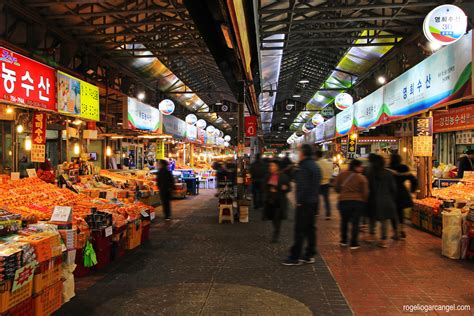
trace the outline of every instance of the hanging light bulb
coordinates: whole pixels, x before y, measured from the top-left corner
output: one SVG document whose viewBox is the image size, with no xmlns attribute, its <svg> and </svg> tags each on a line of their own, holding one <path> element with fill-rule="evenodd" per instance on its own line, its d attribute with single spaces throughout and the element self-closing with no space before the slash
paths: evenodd
<svg viewBox="0 0 474 316">
<path fill-rule="evenodd" d="M 17 125 L 16 129 L 17 133 L 21 134 L 24 130 L 23 126 L 24 125 L 21 124 Z"/>
<path fill-rule="evenodd" d="M 110 146 L 107 146 L 106 149 L 106 156 L 110 156 L 109 157 L 112 155 L 112 150 Z"/>
<path fill-rule="evenodd" d="M 9 106 L 6 108 L 6 113 L 9 114 L 13 113 L 13 108 Z"/>
<path fill-rule="evenodd" d="M 32 142 L 30 137 L 28 135 L 25 139 L 25 149 L 26 151 L 30 151 L 32 147 Z"/>
<path fill-rule="evenodd" d="M 80 147 L 78 143 L 75 143 L 73 149 L 73 151 L 75 155 L 79 155 L 80 153 Z"/>
</svg>

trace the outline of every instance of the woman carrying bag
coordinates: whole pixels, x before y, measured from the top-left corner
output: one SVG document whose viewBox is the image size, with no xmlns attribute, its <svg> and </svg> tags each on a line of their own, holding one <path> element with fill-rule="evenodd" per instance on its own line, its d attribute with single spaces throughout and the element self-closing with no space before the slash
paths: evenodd
<svg viewBox="0 0 474 316">
<path fill-rule="evenodd" d="M 287 219 L 287 210 L 288 204 L 287 193 L 291 190 L 288 176 L 280 171 L 278 162 L 272 161 L 269 165 L 269 174 L 266 178 L 264 184 L 264 220 L 272 220 L 273 226 L 273 232 L 272 243 L 277 243 L 279 239 L 281 225 L 281 221 Z"/>
</svg>

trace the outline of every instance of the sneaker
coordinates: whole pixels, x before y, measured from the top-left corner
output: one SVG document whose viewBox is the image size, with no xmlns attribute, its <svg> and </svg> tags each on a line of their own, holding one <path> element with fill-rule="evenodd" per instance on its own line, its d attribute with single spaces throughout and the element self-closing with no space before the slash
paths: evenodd
<svg viewBox="0 0 474 316">
<path fill-rule="evenodd" d="M 387 242 L 385 240 L 381 240 L 378 245 L 379 247 L 384 248 L 388 248 Z"/>
<path fill-rule="evenodd" d="M 360 248 L 360 245 L 356 244 L 358 245 L 354 245 L 350 246 L 351 251 L 352 250 L 356 250 Z"/>
<path fill-rule="evenodd" d="M 289 259 L 284 260 L 281 264 L 285 266 L 295 266 L 302 265 L 302 262 L 300 260 L 288 258 Z"/>
<path fill-rule="evenodd" d="M 300 262 L 307 264 L 314 264 L 315 262 L 315 258 L 313 257 L 305 257 L 302 259 L 300 259 Z"/>
<path fill-rule="evenodd" d="M 349 245 L 346 243 L 341 242 L 340 245 L 342 247 L 346 247 Z"/>
</svg>

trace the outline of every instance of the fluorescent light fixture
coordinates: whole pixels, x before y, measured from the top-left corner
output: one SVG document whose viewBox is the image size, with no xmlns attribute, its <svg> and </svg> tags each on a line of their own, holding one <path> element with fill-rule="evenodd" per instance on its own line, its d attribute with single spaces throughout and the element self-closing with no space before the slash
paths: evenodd
<svg viewBox="0 0 474 316">
<path fill-rule="evenodd" d="M 294 93 L 293 98 L 299 98 L 302 96 L 299 94 L 295 94 Z"/>
<path fill-rule="evenodd" d="M 82 121 L 78 119 L 77 119 L 73 121 L 72 124 L 77 125 L 83 124 L 82 123 Z"/>
<path fill-rule="evenodd" d="M 309 80 L 307 79 L 301 79 L 299 82 L 299 83 L 304 84 L 308 84 L 309 82 Z"/>
<path fill-rule="evenodd" d="M 122 139 L 125 137 L 123 136 L 111 136 L 111 139 Z"/>
<path fill-rule="evenodd" d="M 286 117 L 282 117 L 283 120 L 289 119 Z"/>
<path fill-rule="evenodd" d="M 32 148 L 32 142 L 30 137 L 28 135 L 25 139 L 25 149 L 26 151 L 30 151 Z"/>
<path fill-rule="evenodd" d="M 285 115 L 291 115 L 291 113 L 287 112 L 286 111 Z"/>
<path fill-rule="evenodd" d="M 73 149 L 73 151 L 75 155 L 79 155 L 80 153 L 80 147 L 78 143 L 75 143 Z"/>
<path fill-rule="evenodd" d="M 222 105 L 222 103 L 220 102 L 216 102 L 215 105 Z"/>
</svg>

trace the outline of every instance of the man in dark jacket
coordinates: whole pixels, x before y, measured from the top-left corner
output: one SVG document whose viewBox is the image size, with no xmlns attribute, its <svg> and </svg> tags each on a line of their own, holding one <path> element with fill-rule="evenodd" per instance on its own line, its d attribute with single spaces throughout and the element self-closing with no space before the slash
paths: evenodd
<svg viewBox="0 0 474 316">
<path fill-rule="evenodd" d="M 250 166 L 250 170 L 252 186 L 252 192 L 254 209 L 258 209 L 264 207 L 263 198 L 263 186 L 264 180 L 267 174 L 267 167 L 265 163 L 261 159 L 260 154 L 255 154 L 255 160 Z"/>
<path fill-rule="evenodd" d="M 296 208 L 294 234 L 294 243 L 291 249 L 289 258 L 281 263 L 288 266 L 295 265 L 299 265 L 303 263 L 314 263 L 316 252 L 316 233 L 315 218 L 318 205 L 319 195 L 319 188 L 321 180 L 321 170 L 313 159 L 313 151 L 310 145 L 306 144 L 301 147 L 299 152 L 300 160 L 295 179 L 296 185 Z M 304 257 L 300 260 L 302 249 L 306 239 L 308 243 Z"/>
<path fill-rule="evenodd" d="M 471 149 L 466 152 L 466 156 L 464 156 L 460 159 L 459 163 L 458 174 L 458 178 L 463 178 L 464 176 L 464 172 L 467 171 L 474 171 L 474 149 Z"/>
<path fill-rule="evenodd" d="M 168 162 L 165 160 L 160 160 L 158 164 L 157 183 L 159 190 L 160 197 L 163 210 L 166 222 L 171 220 L 171 204 L 172 192 L 174 188 L 174 179 L 172 174 L 168 167 Z"/>
</svg>

